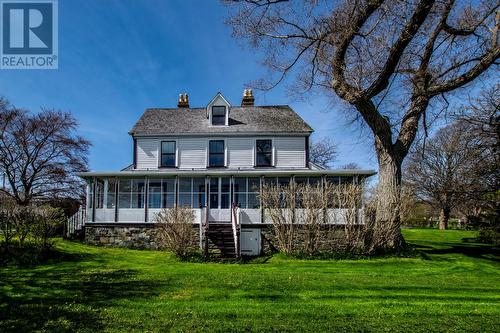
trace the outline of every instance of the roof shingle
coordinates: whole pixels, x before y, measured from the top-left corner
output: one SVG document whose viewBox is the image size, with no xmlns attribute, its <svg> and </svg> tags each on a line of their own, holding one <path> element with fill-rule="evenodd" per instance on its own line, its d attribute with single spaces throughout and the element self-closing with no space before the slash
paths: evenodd
<svg viewBox="0 0 500 333">
<path fill-rule="evenodd" d="M 198 108 L 180 109 L 176 108 L 166 109 L 157 108 L 147 109 L 128 134 L 135 135 L 160 135 L 183 134 L 207 134 L 230 133 L 310 133 L 314 130 L 296 113 L 288 106 L 250 106 L 248 107 L 231 107 L 229 114 L 229 126 L 209 126 L 209 122 L 206 116 L 206 108 Z"/>
</svg>

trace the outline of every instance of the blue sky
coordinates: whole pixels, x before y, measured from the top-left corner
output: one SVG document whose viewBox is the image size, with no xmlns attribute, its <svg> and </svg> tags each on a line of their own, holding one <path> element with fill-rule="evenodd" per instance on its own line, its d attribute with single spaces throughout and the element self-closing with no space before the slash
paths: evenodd
<svg viewBox="0 0 500 333">
<path fill-rule="evenodd" d="M 262 76 L 264 72 L 257 55 L 230 36 L 230 28 L 224 25 L 227 10 L 218 1 L 106 0 L 59 0 L 59 70 L 0 70 L 0 94 L 8 99 L 16 106 L 37 111 L 42 107 L 55 108 L 72 112 L 80 123 L 80 132 L 93 143 L 90 156 L 90 166 L 92 170 L 108 171 L 121 169 L 132 162 L 131 138 L 127 133 L 147 107 L 175 107 L 179 93 L 188 92 L 191 106 L 204 106 L 220 90 L 231 103 L 239 105 L 245 84 Z M 255 92 L 257 104 L 290 104 L 316 131 L 313 137 L 331 137 L 338 145 L 339 154 L 335 167 L 354 161 L 364 168 L 377 168 L 370 135 L 349 125 L 341 106 L 333 106 L 326 100 L 316 97 L 306 102 L 299 102 L 287 96 L 284 84 L 267 93 Z"/>
</svg>

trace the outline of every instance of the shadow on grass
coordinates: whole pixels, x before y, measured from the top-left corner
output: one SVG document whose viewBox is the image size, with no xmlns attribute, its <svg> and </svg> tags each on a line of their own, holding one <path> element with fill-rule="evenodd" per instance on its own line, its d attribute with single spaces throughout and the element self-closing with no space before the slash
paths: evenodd
<svg viewBox="0 0 500 333">
<path fill-rule="evenodd" d="M 36 270 L 14 267 L 10 269 L 0 270 L 0 332 L 11 332 L 52 331 L 62 332 L 79 331 L 98 331 L 104 328 L 101 311 L 108 307 L 112 307 L 115 302 L 125 299 L 130 300 L 153 297 L 159 294 L 159 287 L 163 291 L 170 289 L 167 280 L 160 281 L 141 279 L 137 279 L 137 271 L 129 269 L 99 270 L 98 274 L 91 270 L 81 269 L 85 266 L 75 265 L 78 260 L 88 260 L 89 256 L 77 256 L 69 255 L 64 257 L 68 261 L 62 262 L 60 258 L 53 266 L 49 263 L 38 266 Z"/>
<path fill-rule="evenodd" d="M 416 250 L 420 252 L 423 258 L 429 260 L 436 260 L 430 255 L 437 255 L 460 254 L 471 258 L 480 259 L 496 262 L 500 262 L 500 248 L 487 244 L 469 243 L 464 240 L 464 242 L 459 244 L 455 243 L 439 243 L 443 248 L 437 248 L 432 246 L 420 244 L 411 244 Z M 444 258 L 439 258 L 439 260 L 449 260 Z"/>
</svg>

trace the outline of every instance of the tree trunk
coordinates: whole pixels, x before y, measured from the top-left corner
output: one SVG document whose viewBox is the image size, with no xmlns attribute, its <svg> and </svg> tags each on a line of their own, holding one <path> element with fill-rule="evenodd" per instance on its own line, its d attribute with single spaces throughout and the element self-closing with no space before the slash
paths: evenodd
<svg viewBox="0 0 500 333">
<path fill-rule="evenodd" d="M 372 242 L 372 252 L 377 251 L 397 250 L 405 246 L 405 242 L 400 229 L 400 205 L 401 183 L 401 171 L 402 157 L 395 153 L 384 147 L 378 141 L 376 148 L 379 166 L 379 182 L 377 190 L 377 205 L 374 230 Z"/>
<path fill-rule="evenodd" d="M 450 215 L 450 211 L 451 211 L 449 207 L 443 207 L 440 212 L 439 223 L 439 229 L 442 230 L 446 230 L 448 227 L 448 223 Z"/>
</svg>

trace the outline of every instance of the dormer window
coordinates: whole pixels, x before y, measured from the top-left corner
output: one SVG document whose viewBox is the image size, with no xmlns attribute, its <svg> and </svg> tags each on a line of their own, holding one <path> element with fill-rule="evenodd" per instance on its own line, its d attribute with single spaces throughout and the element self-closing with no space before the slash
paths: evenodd
<svg viewBox="0 0 500 333">
<path fill-rule="evenodd" d="M 209 126 L 229 126 L 229 115 L 231 106 L 229 102 L 224 98 L 220 92 L 209 102 L 206 108 L 206 113 L 208 121 Z"/>
<path fill-rule="evenodd" d="M 222 126 L 226 125 L 226 106 L 213 106 L 212 109 L 212 125 L 217 126 Z"/>
</svg>

